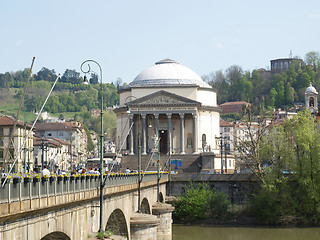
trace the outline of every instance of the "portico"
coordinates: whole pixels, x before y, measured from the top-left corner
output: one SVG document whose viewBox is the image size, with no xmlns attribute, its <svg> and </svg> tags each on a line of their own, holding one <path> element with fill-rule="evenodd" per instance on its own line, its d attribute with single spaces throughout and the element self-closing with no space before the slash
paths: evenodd
<svg viewBox="0 0 320 240">
<path fill-rule="evenodd" d="M 159 139 L 160 153 L 168 153 L 171 146 L 171 153 L 178 153 L 182 154 L 189 153 L 197 153 L 197 148 L 195 138 L 196 134 L 196 121 L 194 120 L 196 117 L 196 113 L 148 113 L 144 113 L 140 115 L 142 122 L 141 130 L 142 136 L 142 140 L 141 144 L 142 150 L 142 154 L 144 155 L 150 152 L 154 147 L 154 139 Z M 136 143 L 138 134 L 137 133 L 138 129 L 131 129 L 129 136 L 130 155 L 134 155 L 134 143 Z M 192 124 L 192 132 L 184 133 L 186 132 L 185 127 L 186 124 L 185 121 Z M 132 114 L 133 123 L 137 126 L 137 123 L 139 116 L 138 114 Z"/>
</svg>

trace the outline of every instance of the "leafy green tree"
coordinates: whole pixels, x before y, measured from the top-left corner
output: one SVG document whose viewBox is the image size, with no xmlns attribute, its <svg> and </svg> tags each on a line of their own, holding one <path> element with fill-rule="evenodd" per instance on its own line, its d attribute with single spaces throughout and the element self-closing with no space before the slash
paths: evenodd
<svg viewBox="0 0 320 240">
<path fill-rule="evenodd" d="M 318 224 L 320 220 L 320 178 L 319 174 L 320 170 L 320 128 L 319 123 L 315 122 L 308 110 L 298 113 L 298 115 L 291 120 L 287 120 L 284 125 L 273 128 L 259 143 L 260 161 L 268 162 L 268 167 L 265 168 L 261 191 L 253 197 L 253 207 L 257 215 L 263 222 L 274 224 L 293 220 L 300 223 L 309 223 Z M 283 174 L 286 172 L 291 174 Z"/>
<path fill-rule="evenodd" d="M 253 96 L 257 101 L 255 102 L 261 102 L 263 95 L 263 84 L 264 78 L 263 80 L 262 74 L 261 76 L 257 70 L 253 70 L 251 75 L 252 89 Z"/>
<path fill-rule="evenodd" d="M 88 151 L 92 152 L 94 149 L 94 143 L 93 143 L 89 129 L 88 130 L 87 126 L 84 126 L 84 128 L 86 132 L 88 140 L 87 143 L 87 147 Z"/>
<path fill-rule="evenodd" d="M 91 76 L 90 80 L 89 78 L 89 83 L 92 84 L 98 84 L 99 82 L 98 75 L 96 73 L 92 73 Z"/>
<path fill-rule="evenodd" d="M 19 88 L 24 87 L 24 86 L 27 81 L 29 73 L 29 68 L 25 68 L 22 72 L 21 70 L 15 72 L 12 74 L 11 75 L 13 76 L 14 80 L 14 86 L 15 88 Z M 32 76 L 31 79 L 32 81 Z"/>
<path fill-rule="evenodd" d="M 66 69 L 63 75 L 62 76 L 60 81 L 62 82 L 76 84 L 80 84 L 84 81 L 80 78 L 80 73 L 75 70 Z"/>
<path fill-rule="evenodd" d="M 39 81 L 42 80 L 48 81 L 50 82 L 54 82 L 56 80 L 57 76 L 57 75 L 54 69 L 53 70 L 49 70 L 48 68 L 43 67 L 35 76 L 35 80 Z"/>
<path fill-rule="evenodd" d="M 116 114 L 112 111 L 104 111 L 103 116 L 103 124 L 104 132 L 106 135 L 106 137 L 108 137 L 112 139 L 113 141 L 115 140 L 113 134 L 114 130 L 116 127 Z M 99 117 L 95 119 L 94 120 L 92 124 L 93 129 L 95 132 L 100 133 L 101 129 L 101 118 Z"/>
<path fill-rule="evenodd" d="M 295 96 L 295 91 L 293 87 L 292 88 L 290 82 L 287 82 L 285 90 L 285 105 L 292 106 L 294 104 Z"/>
<path fill-rule="evenodd" d="M 276 101 L 278 93 L 277 92 L 275 89 L 276 88 L 272 88 L 270 91 L 270 93 L 268 99 L 267 105 L 273 107 L 277 106 L 276 105 Z"/>
<path fill-rule="evenodd" d="M 35 96 L 30 97 L 32 98 L 26 99 L 25 104 L 26 110 L 30 112 L 38 112 L 40 109 L 42 105 L 45 100 L 45 98 L 41 96 L 37 95 L 33 95 Z"/>
<path fill-rule="evenodd" d="M 317 51 L 312 51 L 308 52 L 305 56 L 305 60 L 306 64 L 314 66 L 313 67 L 314 71 L 317 71 L 318 67 L 319 69 L 320 57 L 320 53 Z"/>
<path fill-rule="evenodd" d="M 9 72 L 4 73 L 6 74 L 0 74 L 0 88 L 8 88 L 12 86 L 13 86 L 14 83 L 14 79 Z"/>
<path fill-rule="evenodd" d="M 230 86 L 229 91 L 229 99 L 232 101 L 239 101 L 241 98 L 240 92 L 238 91 L 239 83 L 242 80 L 243 76 L 243 71 L 240 66 L 234 65 L 233 65 L 226 70 L 226 79 Z"/>
<path fill-rule="evenodd" d="M 295 157 L 291 167 L 295 174 L 297 186 L 295 196 L 296 194 L 297 200 L 301 203 L 301 208 L 297 209 L 301 216 L 305 216 L 309 217 L 311 221 L 316 222 L 320 221 L 320 178 L 319 174 L 320 170 L 320 131 L 319 123 L 314 121 L 309 111 L 307 110 L 303 112 L 300 112 L 296 118 L 294 118 L 289 122 L 287 127 L 291 137 L 292 143 L 292 148 L 295 154 Z"/>
<path fill-rule="evenodd" d="M 250 75 L 250 74 L 248 71 L 239 82 L 238 85 L 239 96 L 239 100 L 248 101 L 252 101 L 253 93 L 252 95 L 253 86 L 251 82 L 249 81 Z"/>
</svg>

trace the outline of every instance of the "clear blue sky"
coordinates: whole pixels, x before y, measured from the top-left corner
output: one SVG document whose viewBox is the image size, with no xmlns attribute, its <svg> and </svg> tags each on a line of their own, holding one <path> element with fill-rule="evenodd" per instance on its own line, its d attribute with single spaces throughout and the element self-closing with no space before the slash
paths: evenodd
<svg viewBox="0 0 320 240">
<path fill-rule="evenodd" d="M 200 0 L 196 1 L 184 0 L 163 0 L 159 1 L 145 0 L 85 0 L 1 0 L 0 7 L 0 44 L 1 50 L 0 73 L 21 70 L 31 65 L 32 57 L 36 57 L 34 68 L 34 73 L 45 67 L 62 74 L 67 69 L 74 69 L 80 72 L 80 64 L 87 59 L 94 59 L 102 66 L 104 82 L 113 82 L 119 77 L 125 82 L 129 83 L 143 70 L 151 66 L 157 61 L 167 58 L 171 58 L 192 69 L 201 76 L 217 70 L 223 70 L 235 64 L 246 70 L 269 66 L 269 60 L 288 56 L 291 49 L 294 56 L 304 57 L 308 51 L 320 51 L 320 0 L 263 0 Z"/>
</svg>

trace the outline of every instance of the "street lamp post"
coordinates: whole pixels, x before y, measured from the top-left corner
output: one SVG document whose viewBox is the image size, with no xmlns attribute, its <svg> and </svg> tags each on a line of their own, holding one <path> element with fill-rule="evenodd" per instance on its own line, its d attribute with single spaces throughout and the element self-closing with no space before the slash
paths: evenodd
<svg viewBox="0 0 320 240">
<path fill-rule="evenodd" d="M 73 144 L 72 146 L 73 142 L 72 144 L 72 136 L 71 134 L 70 143 L 70 170 L 72 173 L 73 167 L 73 157 L 72 154 L 73 156 L 72 148 Z"/>
<path fill-rule="evenodd" d="M 225 172 L 227 175 L 228 171 L 227 173 L 228 166 L 227 168 L 228 163 L 227 158 L 227 138 L 225 138 L 224 145 L 224 149 L 225 153 L 224 151 L 225 157 Z"/>
<path fill-rule="evenodd" d="M 160 147 L 158 143 L 158 153 L 157 168 L 157 202 L 160 202 Z"/>
<path fill-rule="evenodd" d="M 100 142 L 100 219 L 99 232 L 103 232 L 104 231 L 102 226 L 103 218 L 103 190 L 104 186 L 103 175 L 103 143 L 104 139 L 103 132 L 103 94 L 102 90 L 103 86 L 102 77 L 102 69 L 100 65 L 94 60 L 85 60 L 81 65 L 81 71 L 86 74 L 87 73 L 91 72 L 91 68 L 90 67 L 89 62 L 93 62 L 94 63 L 99 67 L 100 73 L 100 88 L 101 108 L 101 114 L 100 112 L 101 119 L 101 123 Z M 83 70 L 83 65 L 86 63 L 88 63 L 88 69 L 87 71 Z"/>
<path fill-rule="evenodd" d="M 24 155 L 23 153 L 24 161 L 24 173 L 27 173 L 26 158 L 26 150 L 27 150 L 25 145 L 24 150 Z M 26 122 L 24 122 L 24 139 L 27 135 L 26 134 Z M 29 143 L 27 143 L 27 146 L 29 146 Z"/>
<path fill-rule="evenodd" d="M 220 148 L 221 162 L 221 174 L 225 173 L 224 172 L 223 167 L 223 140 L 222 133 L 220 133 Z"/>
<path fill-rule="evenodd" d="M 222 133 L 220 133 L 220 137 L 216 137 L 217 140 L 220 140 L 220 147 L 221 163 L 221 174 L 225 173 L 224 172 L 223 167 L 223 139 L 226 139 L 226 137 L 224 137 L 223 138 Z"/>
<path fill-rule="evenodd" d="M 127 101 L 127 99 L 132 98 L 133 98 L 137 101 L 138 107 L 138 212 L 141 213 L 141 204 L 140 206 L 141 200 L 141 164 L 141 138 L 140 121 L 140 104 L 138 100 L 135 96 L 128 96 L 125 100 L 125 104 Z"/>
</svg>

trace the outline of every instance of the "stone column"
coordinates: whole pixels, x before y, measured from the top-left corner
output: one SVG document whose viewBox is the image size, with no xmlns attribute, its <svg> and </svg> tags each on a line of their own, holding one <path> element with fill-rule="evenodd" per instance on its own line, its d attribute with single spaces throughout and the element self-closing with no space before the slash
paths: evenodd
<svg viewBox="0 0 320 240">
<path fill-rule="evenodd" d="M 172 153 L 172 147 L 173 149 L 172 142 L 172 126 L 171 119 L 172 115 L 171 113 L 167 113 L 168 125 L 168 152 L 171 151 Z"/>
<path fill-rule="evenodd" d="M 194 154 L 198 153 L 197 146 L 197 114 L 195 113 L 193 113 L 193 153 L 196 153 Z"/>
<path fill-rule="evenodd" d="M 157 235 L 158 239 L 172 239 L 172 213 L 174 209 L 174 207 L 169 204 L 161 203 L 157 203 L 153 205 L 152 206 L 152 214 L 156 216 L 157 216 L 160 221 L 160 224 L 157 229 Z"/>
<path fill-rule="evenodd" d="M 132 122 L 133 124 L 133 114 L 130 114 L 129 117 L 129 128 L 131 127 L 130 131 L 129 132 L 129 145 L 130 151 L 129 155 L 134 155 L 134 151 L 133 138 L 133 127 Z M 132 127 L 130 126 L 132 125 Z"/>
<path fill-rule="evenodd" d="M 141 114 L 142 118 L 142 155 L 146 155 L 146 114 Z"/>
<path fill-rule="evenodd" d="M 137 213 L 133 213 L 131 217 L 130 218 L 130 239 L 133 240 L 142 240 L 157 239 L 157 230 L 159 223 L 160 225 L 160 220 L 155 216 L 153 216 L 149 214 Z"/>
<path fill-rule="evenodd" d="M 179 116 L 180 114 L 180 154 L 185 154 L 185 150 L 184 137 L 184 130 L 185 132 L 184 128 L 185 124 L 184 123 L 184 113 L 180 113 Z"/>
<path fill-rule="evenodd" d="M 154 114 L 155 122 L 155 135 L 157 138 L 158 140 L 159 138 L 159 114 Z"/>
</svg>

